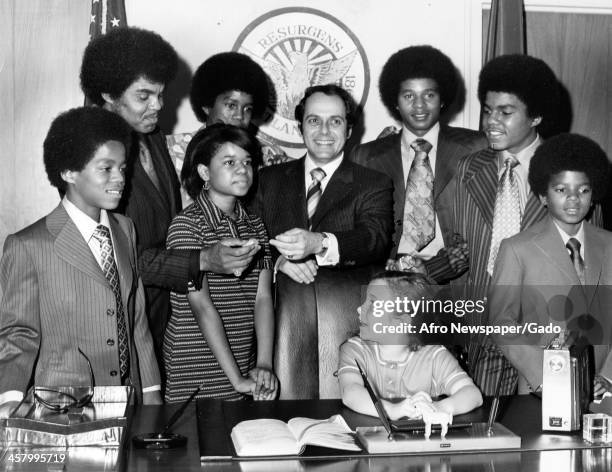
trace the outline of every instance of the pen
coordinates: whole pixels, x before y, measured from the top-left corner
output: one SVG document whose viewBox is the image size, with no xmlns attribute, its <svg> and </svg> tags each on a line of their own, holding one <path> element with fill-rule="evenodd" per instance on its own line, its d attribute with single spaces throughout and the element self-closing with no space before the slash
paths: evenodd
<svg viewBox="0 0 612 472">
<path fill-rule="evenodd" d="M 502 378 L 500 379 L 496 389 L 495 397 L 494 397 L 489 414 L 487 426 L 487 432 L 490 436 L 493 431 L 493 424 L 497 415 L 499 406 L 501 388 L 503 381 L 504 375 L 502 373 Z"/>
<path fill-rule="evenodd" d="M 393 440 L 393 434 L 390 423 L 383 405 L 378 396 L 374 391 L 370 384 L 364 371 L 359 364 L 356 359 L 355 361 L 361 375 L 366 389 L 370 397 L 373 402 L 378 415 L 386 430 L 388 434 L 388 440 L 391 441 Z"/>
</svg>

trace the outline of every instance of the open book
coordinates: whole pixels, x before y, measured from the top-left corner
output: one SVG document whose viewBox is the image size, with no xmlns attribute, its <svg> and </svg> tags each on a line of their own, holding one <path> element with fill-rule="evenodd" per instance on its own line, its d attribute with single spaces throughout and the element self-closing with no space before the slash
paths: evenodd
<svg viewBox="0 0 612 472">
<path fill-rule="evenodd" d="M 243 421 L 239 423 L 232 429 L 231 436 L 237 455 L 242 456 L 262 456 L 299 455 L 307 445 L 313 445 L 336 449 L 358 451 L 362 449 L 357 445 L 350 429 L 341 415 L 337 414 L 325 420 L 321 420 L 299 417 L 293 418 L 286 423 L 275 419 L 260 419 Z"/>
</svg>

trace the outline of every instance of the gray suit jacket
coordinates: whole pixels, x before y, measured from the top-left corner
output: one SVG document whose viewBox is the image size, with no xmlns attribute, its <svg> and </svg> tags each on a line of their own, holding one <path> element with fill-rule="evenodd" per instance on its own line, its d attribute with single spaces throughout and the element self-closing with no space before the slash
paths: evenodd
<svg viewBox="0 0 612 472">
<path fill-rule="evenodd" d="M 576 317 L 589 314 L 595 319 L 588 323 L 580 322 L 580 335 L 585 336 L 589 343 L 596 345 L 595 353 L 596 367 L 600 369 L 608 352 L 610 325 L 608 312 L 611 305 L 612 263 L 612 233 L 584 222 L 585 270 L 586 285 L 582 286 L 558 231 L 551 218 L 547 217 L 520 233 L 502 242 L 496 262 L 488 297 L 491 323 L 495 325 L 523 325 L 530 322 L 540 326 L 550 324 L 577 330 Z M 555 335 L 545 334 L 505 336 L 496 335 L 494 339 L 506 357 L 534 388 L 542 383 L 542 366 L 543 346 L 548 344 Z"/>
<path fill-rule="evenodd" d="M 78 348 L 84 352 L 92 364 L 96 385 L 120 385 L 116 324 L 116 302 L 111 287 L 78 229 L 61 204 L 47 216 L 6 239 L 3 256 L 0 263 L 0 392 L 15 390 L 25 392 L 32 380 L 38 385 L 87 385 L 89 381 L 88 367 Z M 130 220 L 122 216 L 108 213 L 112 233 L 130 342 L 131 380 L 139 396 L 143 387 L 159 385 L 160 379 L 145 311 L 143 286 L 137 274 L 134 226 Z"/>
</svg>

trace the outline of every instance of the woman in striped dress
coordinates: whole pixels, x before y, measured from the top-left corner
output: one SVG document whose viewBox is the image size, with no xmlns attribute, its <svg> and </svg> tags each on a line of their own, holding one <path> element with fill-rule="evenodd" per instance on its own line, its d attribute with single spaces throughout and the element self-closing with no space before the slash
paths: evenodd
<svg viewBox="0 0 612 472">
<path fill-rule="evenodd" d="M 204 272 L 201 279 L 191 284 L 187 294 L 171 292 L 172 314 L 166 330 L 164 342 L 164 357 L 167 380 L 165 394 L 165 402 L 178 402 L 186 399 L 200 384 L 204 385 L 197 397 L 211 397 L 223 399 L 240 399 L 252 394 L 255 399 L 274 399 L 278 389 L 278 381 L 272 370 L 274 319 L 271 292 L 271 258 L 267 235 L 261 219 L 247 213 L 238 198 L 247 194 L 253 179 L 252 162 L 258 157 L 259 149 L 256 139 L 246 131 L 230 125 L 218 124 L 199 131 L 189 144 L 180 178 L 194 202 L 174 218 L 168 232 L 167 245 L 169 249 L 199 249 L 227 238 L 233 238 L 236 245 L 256 244 L 261 248 L 245 272 L 226 275 Z"/>
</svg>

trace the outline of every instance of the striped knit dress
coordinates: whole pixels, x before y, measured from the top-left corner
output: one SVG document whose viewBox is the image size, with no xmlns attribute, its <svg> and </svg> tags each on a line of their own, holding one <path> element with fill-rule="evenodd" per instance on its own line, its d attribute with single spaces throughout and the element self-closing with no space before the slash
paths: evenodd
<svg viewBox="0 0 612 472">
<path fill-rule="evenodd" d="M 202 191 L 197 200 L 175 217 L 168 231 L 167 244 L 168 249 L 198 249 L 209 246 L 224 238 L 257 239 L 262 248 L 256 255 L 250 267 L 240 276 L 206 273 L 211 298 L 221 318 L 231 350 L 242 374 L 246 375 L 254 366 L 255 354 L 254 309 L 260 271 L 271 268 L 271 259 L 268 239 L 261 219 L 247 213 L 242 205 L 237 201 L 238 219 L 232 220 L 209 200 L 206 192 Z M 171 296 L 172 313 L 165 334 L 163 352 L 167 379 L 165 397 L 166 402 L 185 401 L 201 382 L 206 384 L 196 398 L 242 399 L 243 395 L 235 391 L 211 350 L 192 312 L 186 295 L 172 291 Z"/>
</svg>

